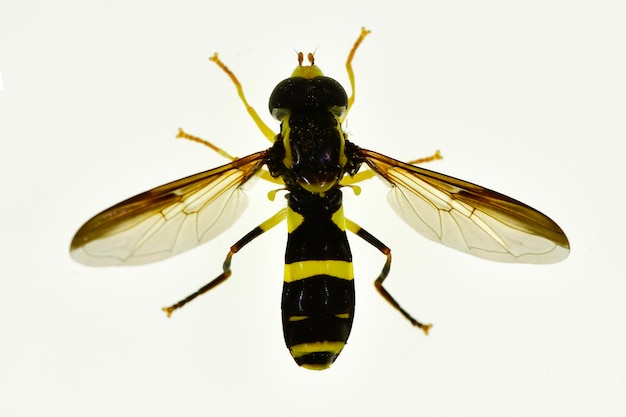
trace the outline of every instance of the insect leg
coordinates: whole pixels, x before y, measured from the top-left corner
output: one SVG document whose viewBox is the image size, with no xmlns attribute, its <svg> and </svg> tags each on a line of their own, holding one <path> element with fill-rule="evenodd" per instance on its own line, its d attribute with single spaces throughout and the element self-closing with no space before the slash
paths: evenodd
<svg viewBox="0 0 626 417">
<path fill-rule="evenodd" d="M 246 99 L 240 82 L 231 70 L 218 58 L 218 54 L 216 52 L 209 60 L 213 62 L 221 68 L 229 77 L 236 87 L 239 97 L 245 106 L 249 114 L 257 126 L 268 140 L 273 143 L 275 140 L 276 133 L 264 123 L 254 108 L 248 104 Z"/>
<path fill-rule="evenodd" d="M 415 319 L 406 311 L 405 311 L 383 286 L 383 283 L 389 273 L 391 264 L 391 250 L 382 242 L 368 232 L 352 221 L 346 218 L 346 228 L 376 248 L 385 255 L 387 259 L 380 274 L 375 281 L 374 285 L 382 297 L 386 300 L 407 319 L 415 326 L 420 328 L 427 335 L 433 324 L 424 324 Z"/>
<path fill-rule="evenodd" d="M 341 118 L 341 123 L 345 120 L 348 113 L 355 100 L 355 81 L 354 72 L 352 66 L 352 61 L 357 50 L 361 43 L 364 39 L 371 31 L 366 29 L 363 27 L 359 36 L 355 42 L 350 52 L 346 62 L 346 67 L 350 83 L 351 89 L 351 94 L 348 100 L 348 104 L 345 112 Z"/>
<path fill-rule="evenodd" d="M 202 144 L 208 147 L 223 157 L 232 161 L 235 161 L 238 157 L 233 156 L 224 150 L 218 147 L 209 141 L 193 135 L 187 133 L 180 128 L 176 137 L 177 138 L 186 139 L 194 142 Z M 267 181 L 275 184 L 284 185 L 284 182 L 280 178 L 276 178 L 272 177 L 268 171 L 264 168 L 258 171 L 257 171 L 256 175 Z"/>
<path fill-rule="evenodd" d="M 187 134 L 189 133 L 184 132 L 182 128 L 179 128 L 176 138 L 186 139 L 194 142 L 202 144 L 208 147 L 223 157 L 232 161 L 238 159 L 238 157 L 233 156 L 228 153 L 224 150 L 218 147 L 212 143 L 206 140 L 193 135 Z"/>
<path fill-rule="evenodd" d="M 257 237 L 266 232 L 281 222 L 286 218 L 287 210 L 285 207 L 271 217 L 249 232 L 232 246 L 223 263 L 223 272 L 217 277 L 185 298 L 168 307 L 163 307 L 162 310 L 170 317 L 172 313 L 197 297 L 209 291 L 230 277 L 232 272 L 230 267 L 232 256 Z"/>
<path fill-rule="evenodd" d="M 373 170 L 369 169 L 362 171 L 351 177 L 346 175 L 341 181 L 341 185 L 348 186 L 372 178 L 377 174 Z M 431 162 L 437 160 L 444 159 L 438 149 L 435 153 L 429 156 L 420 158 L 413 160 L 407 162 L 407 164 L 414 165 L 418 165 L 424 163 Z"/>
</svg>

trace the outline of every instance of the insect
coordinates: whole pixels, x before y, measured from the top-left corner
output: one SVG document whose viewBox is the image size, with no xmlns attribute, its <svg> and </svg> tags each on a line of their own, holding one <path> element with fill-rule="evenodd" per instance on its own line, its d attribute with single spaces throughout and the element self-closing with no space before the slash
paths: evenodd
<svg viewBox="0 0 626 417">
<path fill-rule="evenodd" d="M 351 331 L 355 303 L 352 258 L 346 231 L 353 233 L 372 245 L 386 256 L 385 264 L 375 281 L 376 290 L 404 317 L 427 334 L 431 326 L 418 321 L 402 308 L 383 286 L 391 265 L 391 251 L 386 245 L 343 214 L 342 189 L 374 176 L 382 178 L 391 188 L 388 199 L 395 212 L 415 230 L 430 239 L 478 257 L 502 262 L 551 263 L 565 259 L 569 252 L 569 242 L 561 228 L 545 215 L 516 200 L 474 184 L 415 166 L 418 163 L 440 158 L 438 154 L 408 163 L 353 145 L 341 127 L 354 101 L 355 86 L 352 62 L 355 52 L 369 31 L 363 28 L 348 57 L 346 65 L 351 87 L 350 97 L 338 82 L 324 75 L 315 64 L 313 54 L 308 54 L 309 65 L 303 65 L 304 55 L 299 52 L 297 69 L 274 88 L 269 100 L 269 111 L 280 123 L 280 133 L 274 133 L 247 102 L 239 81 L 215 54 L 211 59 L 230 77 L 251 117 L 272 145 L 268 149 L 237 159 L 211 144 L 180 130 L 178 137 L 203 142 L 230 160 L 227 164 L 158 187 L 128 199 L 96 215 L 80 228 L 71 242 L 70 255 L 79 263 L 95 266 L 147 264 L 176 255 L 210 240 L 232 225 L 247 205 L 241 186 L 255 176 L 280 184 L 286 192 L 287 205 L 236 242 L 226 256 L 221 274 L 200 289 L 164 310 L 169 314 L 226 280 L 231 274 L 231 260 L 234 254 L 260 235 L 286 220 L 288 233 L 285 258 L 282 315 L 285 342 L 297 364 L 305 368 L 317 370 L 329 368 L 343 348 Z"/>
</svg>

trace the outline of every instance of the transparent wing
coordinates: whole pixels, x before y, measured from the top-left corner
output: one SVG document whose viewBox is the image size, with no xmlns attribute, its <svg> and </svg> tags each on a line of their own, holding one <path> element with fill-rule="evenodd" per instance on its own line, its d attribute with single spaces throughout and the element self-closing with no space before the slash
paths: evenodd
<svg viewBox="0 0 626 417">
<path fill-rule="evenodd" d="M 410 165 L 369 150 L 361 150 L 361 156 L 369 167 L 391 184 L 392 188 L 388 196 L 388 201 L 400 217 L 414 229 L 426 237 L 450 247 L 482 258 L 504 262 L 518 262 L 543 264 L 561 261 L 569 255 L 569 242 L 561 228 L 547 216 L 516 200 L 474 184 L 421 168 Z"/>
<path fill-rule="evenodd" d="M 88 221 L 78 230 L 71 243 L 70 252 L 73 259 L 82 264 L 95 266 L 134 265 L 149 263 L 164 259 L 195 247 L 211 239 L 232 225 L 247 206 L 247 198 L 240 187 L 258 171 L 265 162 L 266 151 L 253 154 L 217 168 L 190 176 L 158 187 L 128 199 L 98 214 Z"/>
</svg>

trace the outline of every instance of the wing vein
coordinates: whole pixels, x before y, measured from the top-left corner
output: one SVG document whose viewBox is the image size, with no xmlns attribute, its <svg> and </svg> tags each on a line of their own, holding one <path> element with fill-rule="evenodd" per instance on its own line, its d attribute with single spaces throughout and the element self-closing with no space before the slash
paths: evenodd
<svg viewBox="0 0 626 417">
<path fill-rule="evenodd" d="M 372 151 L 359 149 L 362 160 L 392 187 L 387 197 L 390 204 L 401 218 L 414 229 L 426 237 L 450 247 L 483 258 L 506 262 L 545 263 L 557 262 L 568 256 L 569 243 L 563 231 L 550 218 L 520 202 L 498 193 L 468 182 L 404 163 Z"/>
</svg>

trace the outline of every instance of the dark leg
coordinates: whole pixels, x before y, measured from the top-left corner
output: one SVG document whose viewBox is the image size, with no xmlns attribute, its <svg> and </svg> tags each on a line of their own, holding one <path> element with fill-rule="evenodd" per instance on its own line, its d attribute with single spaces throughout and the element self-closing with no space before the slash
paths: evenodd
<svg viewBox="0 0 626 417">
<path fill-rule="evenodd" d="M 391 250 L 384 244 L 375 237 L 355 223 L 348 219 L 346 219 L 346 228 L 382 252 L 387 258 L 382 270 L 380 274 L 374 282 L 375 287 L 382 297 L 386 300 L 407 319 L 415 326 L 419 327 L 426 335 L 433 324 L 424 324 L 415 319 L 406 311 L 405 311 L 383 286 L 383 283 L 389 273 L 391 264 Z"/>
<path fill-rule="evenodd" d="M 234 244 L 227 255 L 223 264 L 223 273 L 196 291 L 185 298 L 170 306 L 161 308 L 170 317 L 172 313 L 197 297 L 209 291 L 224 281 L 231 276 L 232 272 L 230 268 L 232 256 L 254 239 L 278 224 L 284 220 L 286 216 L 286 209 L 282 209 L 264 222 L 255 228 Z"/>
</svg>

